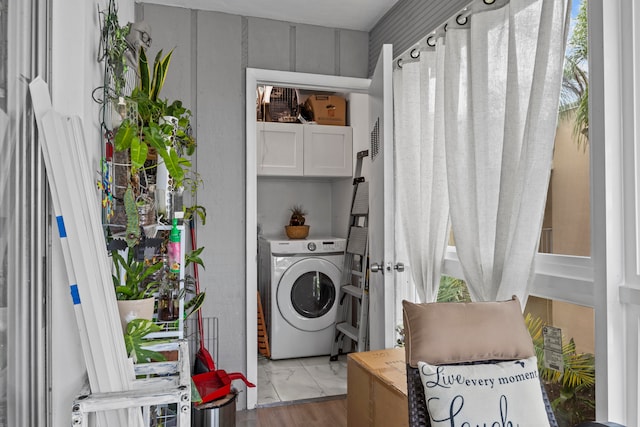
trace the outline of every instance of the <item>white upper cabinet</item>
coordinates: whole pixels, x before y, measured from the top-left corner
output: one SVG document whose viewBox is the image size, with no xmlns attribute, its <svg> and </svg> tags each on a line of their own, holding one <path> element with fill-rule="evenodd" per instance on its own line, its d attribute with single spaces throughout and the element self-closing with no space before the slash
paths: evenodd
<svg viewBox="0 0 640 427">
<path fill-rule="evenodd" d="M 335 126 L 304 125 L 304 176 L 322 176 L 343 177 L 352 175 L 352 127 Z"/>
<path fill-rule="evenodd" d="M 257 175 L 286 176 L 332 177 L 352 177 L 352 155 L 352 127 L 314 125 L 290 124 L 273 122 L 258 122 L 257 127 Z"/>
<path fill-rule="evenodd" d="M 298 124 L 294 124 L 263 122 L 257 122 L 257 175 L 296 176 L 303 176 L 303 130 L 302 126 Z"/>
</svg>

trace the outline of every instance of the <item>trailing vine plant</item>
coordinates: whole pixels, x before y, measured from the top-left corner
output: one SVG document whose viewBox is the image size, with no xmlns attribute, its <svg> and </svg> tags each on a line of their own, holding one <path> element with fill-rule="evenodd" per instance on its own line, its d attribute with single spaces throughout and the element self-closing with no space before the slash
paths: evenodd
<svg viewBox="0 0 640 427">
<path fill-rule="evenodd" d="M 117 8 L 114 0 L 110 0 L 107 10 L 99 11 L 101 18 L 101 44 L 99 61 L 105 61 L 105 90 L 110 87 L 108 79 L 109 76 L 113 82 L 113 88 L 114 92 L 111 97 L 116 98 L 123 95 L 126 84 L 126 76 L 128 69 L 128 61 L 125 54 L 130 47 L 126 39 L 130 31 L 130 25 L 120 26 L 117 13 Z"/>
</svg>

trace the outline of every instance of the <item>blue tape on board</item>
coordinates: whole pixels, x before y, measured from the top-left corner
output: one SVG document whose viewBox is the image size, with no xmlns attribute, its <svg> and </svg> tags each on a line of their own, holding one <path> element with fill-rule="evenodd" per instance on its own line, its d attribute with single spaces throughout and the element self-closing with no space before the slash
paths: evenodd
<svg viewBox="0 0 640 427">
<path fill-rule="evenodd" d="M 74 284 L 70 286 L 72 300 L 74 305 L 76 305 L 80 304 L 80 298 L 78 289 L 77 284 Z"/>
<path fill-rule="evenodd" d="M 59 233 L 61 238 L 66 238 L 67 236 L 64 221 L 62 216 L 57 216 L 56 218 L 58 226 Z"/>
</svg>

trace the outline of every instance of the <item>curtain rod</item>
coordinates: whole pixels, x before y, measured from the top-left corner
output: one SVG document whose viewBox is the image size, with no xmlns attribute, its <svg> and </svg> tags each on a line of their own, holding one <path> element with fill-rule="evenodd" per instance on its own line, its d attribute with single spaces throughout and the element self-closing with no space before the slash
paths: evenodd
<svg viewBox="0 0 640 427">
<path fill-rule="evenodd" d="M 438 26 L 417 42 L 411 47 L 398 56 L 394 62 L 397 67 L 401 68 L 403 62 L 412 62 L 418 59 L 422 49 L 435 47 L 435 42 L 437 38 L 442 36 L 447 30 L 448 25 L 455 15 L 455 22 L 461 26 L 466 25 L 470 16 L 476 12 L 495 9 L 499 8 L 507 4 L 510 0 L 474 0 L 468 4 L 457 13 Z M 483 7 L 490 6 L 487 8 Z"/>
</svg>

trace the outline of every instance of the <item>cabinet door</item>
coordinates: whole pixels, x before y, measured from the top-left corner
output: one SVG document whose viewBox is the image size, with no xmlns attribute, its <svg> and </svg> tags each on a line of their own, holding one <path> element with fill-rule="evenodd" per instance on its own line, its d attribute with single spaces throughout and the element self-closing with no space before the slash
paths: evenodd
<svg viewBox="0 0 640 427">
<path fill-rule="evenodd" d="M 352 127 L 313 125 L 304 125 L 304 172 L 305 176 L 343 177 L 348 177 L 352 176 L 353 159 L 352 138 Z"/>
<path fill-rule="evenodd" d="M 259 122 L 257 126 L 257 175 L 299 176 L 303 176 L 303 132 L 301 124 L 272 123 L 268 122 Z"/>
</svg>

